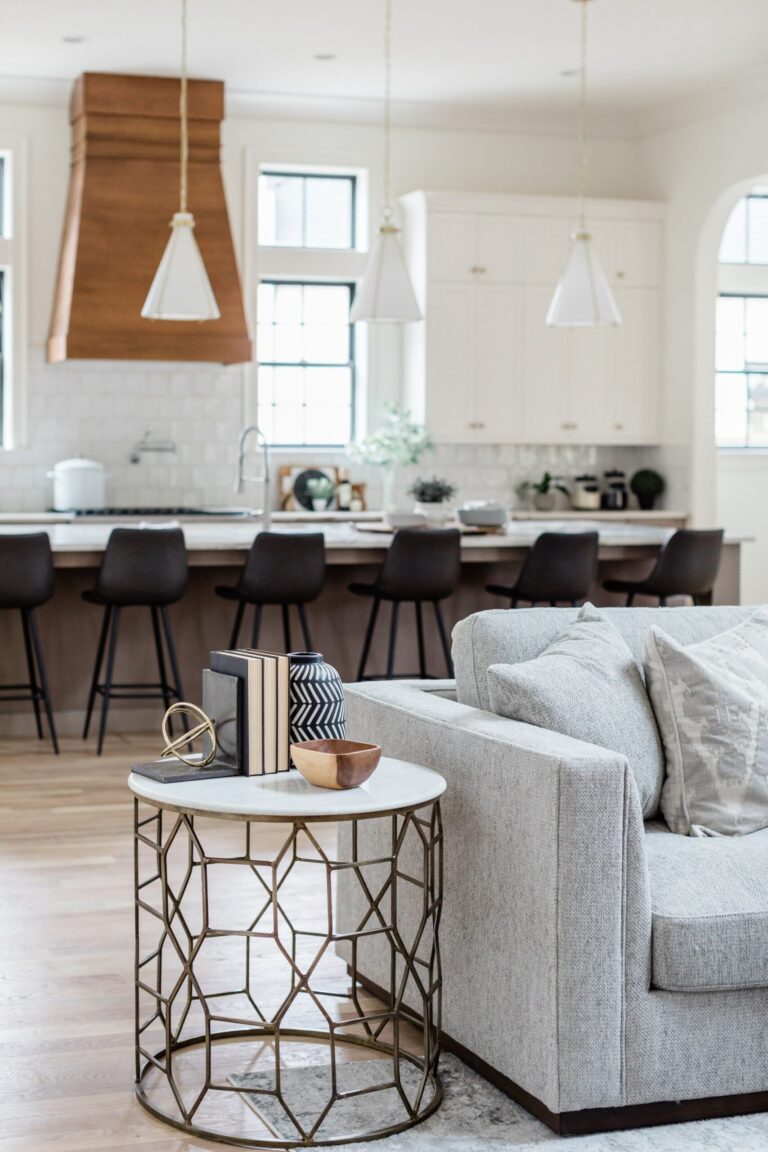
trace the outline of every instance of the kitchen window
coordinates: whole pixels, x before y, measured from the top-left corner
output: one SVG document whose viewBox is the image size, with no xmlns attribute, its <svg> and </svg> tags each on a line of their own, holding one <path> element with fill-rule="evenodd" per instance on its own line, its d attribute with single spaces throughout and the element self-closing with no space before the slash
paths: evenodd
<svg viewBox="0 0 768 1152">
<path fill-rule="evenodd" d="M 721 294 L 717 303 L 716 338 L 716 393 L 715 416 L 716 441 L 720 448 L 768 448 L 768 296 L 733 294 Z"/>
<path fill-rule="evenodd" d="M 336 447 L 345 445 L 353 435 L 355 383 L 354 331 L 348 320 L 353 284 L 306 282 L 270 279 L 259 283 L 257 305 L 258 422 L 270 444 L 283 447 L 311 446 Z"/>
<path fill-rule="evenodd" d="M 356 248 L 356 207 L 357 179 L 355 175 L 263 169 L 259 175 L 258 210 L 258 241 L 261 246 L 333 250 L 350 250 Z"/>
<path fill-rule="evenodd" d="M 768 192 L 750 193 L 739 201 L 731 213 L 723 233 L 719 256 L 720 263 L 733 264 L 768 264 Z"/>
</svg>

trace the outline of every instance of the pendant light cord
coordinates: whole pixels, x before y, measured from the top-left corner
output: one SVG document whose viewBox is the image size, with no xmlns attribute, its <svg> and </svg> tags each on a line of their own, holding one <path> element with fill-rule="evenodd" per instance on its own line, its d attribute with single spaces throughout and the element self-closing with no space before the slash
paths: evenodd
<svg viewBox="0 0 768 1152">
<path fill-rule="evenodd" d="M 384 0 L 384 170 L 383 174 L 384 192 L 384 201 L 382 211 L 382 215 L 385 221 L 389 222 L 392 216 L 391 197 L 391 44 L 392 0 Z"/>
<path fill-rule="evenodd" d="M 583 232 L 587 231 L 585 201 L 586 203 L 588 161 L 587 140 L 587 11 L 589 0 L 580 0 L 581 8 L 581 53 L 579 123 L 578 130 L 580 161 L 579 184 L 579 230 Z"/>
<path fill-rule="evenodd" d="M 181 0 L 181 66 L 180 89 L 180 212 L 187 213 L 189 143 L 188 136 L 187 50 L 187 0 Z"/>
</svg>

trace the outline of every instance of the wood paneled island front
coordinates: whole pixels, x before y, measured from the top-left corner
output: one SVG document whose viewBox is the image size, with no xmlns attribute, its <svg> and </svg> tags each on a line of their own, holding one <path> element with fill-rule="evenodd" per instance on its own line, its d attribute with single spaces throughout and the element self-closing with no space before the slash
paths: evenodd
<svg viewBox="0 0 768 1152">
<path fill-rule="evenodd" d="M 0 524 L 0 532 L 47 531 L 51 538 L 57 577 L 56 595 L 38 614 L 57 719 L 62 732 L 77 732 L 81 726 L 102 613 L 81 599 L 81 592 L 92 586 L 111 528 L 137 523 L 121 516 L 113 521 Z M 598 605 L 620 602 L 601 590 L 602 581 L 612 575 L 642 575 L 650 568 L 670 528 L 570 519 L 512 522 L 504 535 L 465 535 L 462 540 L 462 581 L 458 593 L 444 604 L 447 625 L 481 609 L 505 607 L 504 602 L 485 592 L 486 583 L 512 583 L 532 542 L 541 531 L 599 531 L 599 574 L 592 598 Z M 200 702 L 201 669 L 207 665 L 209 650 L 228 644 L 234 607 L 213 594 L 216 584 L 234 584 L 260 522 L 210 519 L 182 522 L 189 554 L 190 576 L 187 596 L 170 610 L 181 663 L 185 698 Z M 354 677 L 370 604 L 347 592 L 349 582 L 372 579 L 392 538 L 351 523 L 280 523 L 271 525 L 274 531 L 323 531 L 326 543 L 327 575 L 323 596 L 308 608 L 314 644 L 347 680 Z M 149 613 L 142 609 L 127 609 L 118 651 L 116 680 L 157 680 Z M 0 616 L 0 679 L 18 683 L 26 672 L 19 614 L 4 611 Z M 109 732 L 158 728 L 162 710 L 160 702 L 115 701 L 110 710 Z M 727 539 L 715 597 L 717 603 L 739 603 L 740 539 Z M 396 672 L 414 674 L 418 666 L 415 632 L 406 606 L 400 620 Z M 30 705 L 6 704 L 0 714 L 0 733 L 8 735 L 34 731 Z M 261 646 L 278 650 L 284 647 L 278 609 L 264 611 Z M 388 619 L 386 609 L 382 611 L 369 665 L 371 673 L 383 669 Z M 427 626 L 428 668 L 433 675 L 446 675 L 436 638 Z M 300 648 L 299 630 L 295 626 L 293 644 Z"/>
</svg>

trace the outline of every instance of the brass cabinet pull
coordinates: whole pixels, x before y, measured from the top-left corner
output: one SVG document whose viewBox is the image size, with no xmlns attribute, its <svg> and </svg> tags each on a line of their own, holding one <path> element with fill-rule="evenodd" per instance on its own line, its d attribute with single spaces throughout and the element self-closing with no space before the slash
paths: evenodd
<svg viewBox="0 0 768 1152">
<path fill-rule="evenodd" d="M 468 427 L 472 429 L 481 429 L 485 427 L 485 422 L 474 421 L 468 423 Z"/>
<path fill-rule="evenodd" d="M 625 277 L 625 272 L 620 270 L 616 272 L 616 278 L 619 279 L 624 279 Z"/>
<path fill-rule="evenodd" d="M 561 426 L 563 430 L 576 430 L 578 426 L 575 422 L 563 422 Z"/>
<path fill-rule="evenodd" d="M 475 265 L 470 268 L 470 272 L 474 274 L 484 274 L 487 269 L 483 266 Z"/>
<path fill-rule="evenodd" d="M 624 429 L 624 424 L 622 423 L 616 422 L 614 428 L 615 426 L 615 430 L 619 431 L 623 431 Z"/>
</svg>

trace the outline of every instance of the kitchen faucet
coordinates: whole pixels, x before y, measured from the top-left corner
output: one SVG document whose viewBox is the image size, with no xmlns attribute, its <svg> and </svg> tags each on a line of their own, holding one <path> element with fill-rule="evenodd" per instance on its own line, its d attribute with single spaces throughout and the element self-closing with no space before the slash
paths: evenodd
<svg viewBox="0 0 768 1152">
<path fill-rule="evenodd" d="M 243 428 L 239 438 L 237 474 L 234 489 L 237 494 L 242 493 L 245 483 L 260 483 L 263 487 L 263 507 L 258 511 L 262 518 L 264 528 L 269 529 L 271 519 L 270 496 L 270 478 L 269 449 L 267 439 L 257 425 L 253 424 Z M 246 444 L 250 434 L 254 434 L 262 449 L 262 468 L 260 474 L 254 475 L 244 475 Z"/>
</svg>

